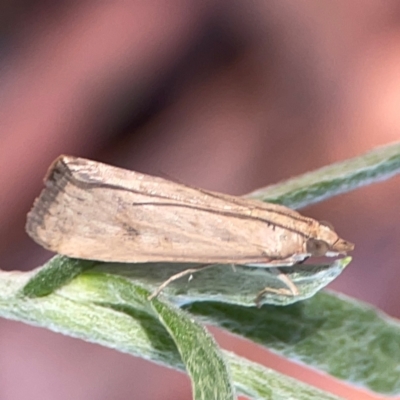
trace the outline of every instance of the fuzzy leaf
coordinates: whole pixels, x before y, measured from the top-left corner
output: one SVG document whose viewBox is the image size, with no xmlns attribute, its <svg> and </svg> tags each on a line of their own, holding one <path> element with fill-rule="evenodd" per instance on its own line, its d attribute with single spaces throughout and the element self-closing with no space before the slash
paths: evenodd
<svg viewBox="0 0 400 400">
<path fill-rule="evenodd" d="M 363 155 L 327 166 L 319 169 L 276 184 L 265 187 L 249 193 L 246 197 L 274 203 L 282 204 L 294 209 L 299 209 L 340 194 L 348 192 L 357 188 L 387 179 L 395 175 L 400 173 L 400 143 L 396 142 L 391 144 L 377 148 Z"/>
<path fill-rule="evenodd" d="M 327 292 L 321 292 L 308 300 L 284 307 L 264 306 L 260 309 L 249 308 L 219 303 L 194 303 L 186 308 L 205 323 L 212 324 L 255 342 L 287 358 L 300 362 L 352 384 L 386 395 L 400 395 L 400 323 L 372 307 L 354 299 L 345 296 Z"/>
<path fill-rule="evenodd" d="M 0 271 L 0 316 L 10 319 L 21 321 L 79 338 L 153 361 L 160 364 L 181 370 L 185 369 L 177 347 L 181 344 L 188 345 L 191 341 L 184 335 L 193 332 L 185 330 L 191 325 L 195 325 L 198 333 L 203 336 L 203 329 L 195 322 L 189 323 L 189 318 L 186 313 L 158 300 L 151 305 L 147 300 L 148 291 L 124 278 L 91 271 L 83 273 L 61 289 L 47 296 L 32 298 L 20 294 L 29 277 L 28 273 Z M 222 352 L 211 364 L 218 369 L 226 363 L 230 370 L 236 390 L 254 400 L 284 400 L 292 398 L 298 400 L 341 400 L 332 395 L 227 352 Z M 224 372 L 221 377 L 224 382 L 226 397 L 202 397 L 206 398 L 231 399 L 231 387 Z M 206 337 L 207 346 L 200 344 L 203 349 L 210 350 L 210 343 Z M 186 356 L 190 356 L 191 349 L 181 349 L 181 354 L 188 352 Z M 196 369 L 199 365 L 196 361 L 193 365 Z M 162 323 L 169 326 L 168 331 Z M 160 314 L 165 321 L 160 321 Z M 153 306 L 158 309 L 155 313 Z M 173 338 L 169 332 L 173 332 Z"/>
</svg>

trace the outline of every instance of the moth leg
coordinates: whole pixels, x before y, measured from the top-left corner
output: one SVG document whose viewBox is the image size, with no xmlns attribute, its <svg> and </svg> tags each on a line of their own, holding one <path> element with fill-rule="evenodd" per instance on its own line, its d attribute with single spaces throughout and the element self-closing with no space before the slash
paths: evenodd
<svg viewBox="0 0 400 400">
<path fill-rule="evenodd" d="M 291 292 L 292 295 L 295 296 L 299 294 L 299 291 L 297 287 L 291 279 L 278 268 L 274 268 L 271 270 L 277 274 L 277 278 L 283 282 L 288 288 Z"/>
<path fill-rule="evenodd" d="M 196 267 L 184 270 L 178 273 L 173 275 L 161 284 L 148 298 L 148 300 L 151 300 L 158 296 L 162 290 L 172 282 L 184 276 L 192 274 L 199 271 L 210 267 L 214 265 L 214 264 L 203 264 Z"/>
<path fill-rule="evenodd" d="M 288 289 L 281 288 L 281 289 L 270 288 L 266 287 L 267 288 L 262 289 L 257 295 L 254 301 L 257 307 L 260 308 L 261 306 L 261 301 L 265 294 L 269 292 L 272 293 L 283 295 L 287 295 L 288 296 L 292 295 L 292 292 Z"/>
<path fill-rule="evenodd" d="M 286 274 L 282 273 L 279 268 L 271 268 L 270 271 L 277 274 L 277 278 L 283 282 L 287 287 L 287 289 L 282 288 L 282 289 L 269 288 L 267 287 L 261 290 L 257 295 L 255 301 L 258 308 L 262 305 L 260 303 L 264 294 L 269 292 L 272 293 L 295 296 L 299 294 L 299 290 L 290 278 L 288 278 Z"/>
</svg>

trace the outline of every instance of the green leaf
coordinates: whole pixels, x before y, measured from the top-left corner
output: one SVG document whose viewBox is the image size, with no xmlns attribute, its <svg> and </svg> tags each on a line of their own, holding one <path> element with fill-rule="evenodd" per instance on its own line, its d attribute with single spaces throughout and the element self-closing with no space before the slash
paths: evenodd
<svg viewBox="0 0 400 400">
<path fill-rule="evenodd" d="M 163 290 L 163 295 L 170 301 L 178 305 L 188 304 L 194 302 L 213 301 L 254 307 L 257 294 L 266 287 L 278 290 L 283 289 L 284 293 L 276 292 L 266 292 L 260 304 L 269 304 L 282 305 L 291 304 L 310 297 L 337 277 L 350 262 L 352 258 L 348 257 L 326 265 L 307 265 L 303 264 L 281 269 L 297 288 L 300 293 L 296 294 L 291 293 L 286 284 L 273 269 L 263 268 L 254 268 L 246 266 L 237 266 L 221 265 L 196 272 L 191 279 L 183 278 L 173 282 Z M 123 276 L 153 292 L 156 288 L 170 276 L 190 266 L 169 263 L 139 264 L 111 264 L 105 263 L 97 266 L 95 270 Z"/>
<path fill-rule="evenodd" d="M 322 168 L 296 177 L 274 185 L 259 189 L 250 193 L 246 197 L 264 201 L 282 204 L 294 209 L 299 209 L 312 204 L 375 182 L 378 182 L 392 177 L 400 172 L 400 142 L 395 143 L 377 148 L 361 156 L 350 159 L 327 166 Z"/>
<path fill-rule="evenodd" d="M 163 290 L 163 294 L 172 302 L 179 305 L 200 301 L 220 301 L 225 303 L 254 306 L 257 294 L 266 287 L 272 291 L 265 293 L 260 303 L 265 304 L 285 305 L 309 298 L 336 278 L 350 262 L 352 258 L 348 257 L 325 265 L 311 265 L 303 264 L 279 268 L 298 290 L 298 294 L 293 294 L 289 289 L 286 282 L 282 280 L 275 269 L 244 266 L 219 265 L 196 272 L 192 279 L 182 278 L 173 282 Z M 96 262 L 96 266 L 90 265 L 90 270 L 95 273 L 99 271 L 125 277 L 151 292 L 155 291 L 161 283 L 176 273 L 191 267 L 191 264 L 155 263 L 124 264 L 120 263 L 104 263 Z M 23 294 L 29 294 L 32 298 L 34 293 L 42 293 L 43 282 L 51 281 L 60 269 L 64 268 L 75 276 L 79 268 L 76 260 L 61 256 L 56 256 L 43 268 L 36 273 L 23 289 Z M 83 261 L 84 266 L 88 265 Z"/>
<path fill-rule="evenodd" d="M 284 357 L 298 361 L 330 374 L 350 383 L 381 393 L 396 394 L 400 393 L 400 382 L 398 378 L 398 372 L 400 368 L 400 325 L 371 307 L 349 298 L 328 293 L 319 293 L 310 299 L 288 306 L 264 306 L 260 309 L 214 301 L 195 301 L 190 305 L 187 298 L 185 308 L 203 322 L 215 325 L 271 349 Z M 153 311 L 149 311 L 147 296 L 150 289 L 138 281 L 124 276 L 125 270 L 118 271 L 118 267 L 127 267 L 122 264 L 115 268 L 122 276 L 101 270 L 112 267 L 103 265 L 85 272 L 73 280 L 70 284 L 59 289 L 56 293 L 80 304 L 95 304 L 129 313 L 133 318 L 142 318 L 153 323 L 155 317 Z M 115 342 L 119 350 L 126 351 L 126 336 L 120 330 L 132 332 L 131 326 L 121 326 L 111 322 L 120 333 L 113 332 L 113 338 L 120 337 L 121 343 Z M 129 343 L 129 352 L 148 358 L 144 355 L 139 340 L 137 349 L 133 343 Z M 94 316 L 86 320 L 78 312 L 76 323 L 90 324 L 85 328 L 89 330 Z M 149 334 L 154 340 L 156 349 L 160 349 L 159 340 L 162 336 L 160 330 L 157 334 Z M 21 305 L 27 302 L 46 300 L 48 296 L 35 299 L 21 298 Z M 93 332 L 87 336 L 88 340 L 99 342 Z M 165 296 L 171 301 L 175 301 L 172 292 Z M 175 299 L 178 304 L 182 303 L 181 295 L 177 295 Z M 60 313 L 55 311 L 55 318 L 60 318 Z M 94 329 L 95 334 L 104 334 Z M 165 359 L 170 360 L 170 353 Z M 60 303 L 56 307 L 64 307 Z M 108 329 L 106 323 L 103 329 Z"/>
<path fill-rule="evenodd" d="M 334 376 L 340 379 L 376 392 L 391 395 L 400 394 L 400 324 L 372 307 L 354 299 L 333 293 L 321 292 L 309 299 L 286 307 L 265 306 L 260 309 L 254 309 L 219 303 L 193 303 L 185 308 L 200 318 L 202 322 L 212 324 L 255 342 L 289 359 L 298 361 Z"/>
<path fill-rule="evenodd" d="M 0 271 L 0 315 L 6 318 L 21 321 L 96 343 L 156 362 L 160 364 L 181 370 L 185 369 L 177 347 L 169 332 L 172 332 L 177 344 L 186 346 L 185 342 L 194 340 L 181 335 L 188 327 L 187 336 L 196 331 L 195 337 L 203 336 L 196 346 L 200 346 L 204 340 L 207 344 L 206 348 L 213 351 L 213 346 L 203 334 L 204 330 L 182 311 L 176 310 L 171 306 L 158 300 L 153 302 L 153 306 L 147 300 L 148 291 L 124 278 L 91 271 L 83 273 L 61 289 L 47 296 L 32 298 L 20 295 L 30 274 L 17 272 L 10 273 Z M 239 393 L 247 395 L 252 399 L 282 400 L 291 398 L 302 400 L 337 400 L 338 398 L 242 358 L 223 351 L 224 362 L 219 354 L 212 362 L 219 370 L 226 362 L 234 380 L 234 385 Z M 190 356 L 191 348 L 179 349 L 185 357 Z M 230 386 L 224 372 L 220 376 L 225 382 L 225 387 Z M 203 397 L 223 399 L 231 397 Z M 169 326 L 167 331 L 163 323 Z M 163 322 L 158 316 L 163 315 Z"/>
<path fill-rule="evenodd" d="M 154 309 L 157 313 L 161 321 L 168 331 L 175 342 L 191 378 L 193 395 L 194 400 L 203 400 L 216 399 L 227 400 L 236 398 L 234 392 L 228 368 L 218 347 L 211 335 L 204 328 L 188 315 L 177 308 L 171 306 L 156 299 L 151 302 Z"/>
<path fill-rule="evenodd" d="M 137 286 L 126 288 L 129 283 L 122 281 L 116 281 L 113 289 L 129 301 L 125 304 L 113 298 L 102 298 L 100 303 L 116 310 L 125 312 L 132 316 L 136 313 L 132 305 L 135 305 L 141 314 L 151 310 L 150 315 L 159 319 L 172 337 L 185 364 L 192 381 L 194 400 L 217 398 L 223 400 L 227 400 L 235 398 L 228 370 L 218 347 L 213 339 L 203 327 L 187 316 L 185 312 L 156 299 L 152 301 L 150 308 L 147 298 L 150 293 Z M 42 269 L 24 286 L 22 293 L 42 293 L 42 283 L 49 281 L 48 276 L 52 277 L 60 267 L 65 267 L 69 271 L 76 271 L 76 260 L 58 256 L 49 265 Z M 42 279 L 36 279 L 37 274 Z M 148 321 L 149 316 L 145 316 Z M 29 291 L 25 290 L 28 286 Z"/>
<path fill-rule="evenodd" d="M 28 283 L 23 288 L 22 294 L 31 297 L 38 297 L 48 295 L 58 288 L 66 284 L 82 272 L 91 268 L 99 262 L 93 261 L 67 258 L 63 256 L 57 255 L 48 261 L 41 269 L 37 270 Z"/>
</svg>

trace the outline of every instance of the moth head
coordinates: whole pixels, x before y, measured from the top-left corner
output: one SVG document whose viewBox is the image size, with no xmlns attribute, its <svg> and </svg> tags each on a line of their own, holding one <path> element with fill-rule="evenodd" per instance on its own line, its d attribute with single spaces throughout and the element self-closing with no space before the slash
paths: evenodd
<svg viewBox="0 0 400 400">
<path fill-rule="evenodd" d="M 334 230 L 333 226 L 329 222 L 322 221 L 318 224 L 318 228 L 315 236 L 308 239 L 306 243 L 306 251 L 313 256 L 336 256 L 340 254 L 346 254 L 354 249 L 354 244 L 351 243 L 340 238 Z"/>
</svg>

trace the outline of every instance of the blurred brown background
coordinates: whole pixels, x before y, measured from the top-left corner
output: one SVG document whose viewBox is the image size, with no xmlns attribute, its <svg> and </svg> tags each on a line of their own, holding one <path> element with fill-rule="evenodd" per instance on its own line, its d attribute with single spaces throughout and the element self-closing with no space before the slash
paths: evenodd
<svg viewBox="0 0 400 400">
<path fill-rule="evenodd" d="M 398 1 L 354 0 L 182 1 L 68 1 L 21 0 L 0 2 L 0 249 L 1 269 L 32 269 L 50 257 L 24 234 L 24 218 L 42 185 L 42 179 L 50 162 L 60 154 L 77 155 L 152 174 L 167 175 L 187 184 L 238 195 L 326 164 L 355 156 L 400 137 L 400 6 Z M 18 323 L 0 320 L 0 399 L 80 399 L 191 399 L 190 386 L 184 375 L 127 355 Z M 331 221 L 343 237 L 356 243 L 353 263 L 331 288 L 375 304 L 392 316 L 400 317 L 398 288 L 400 272 L 399 178 L 335 198 L 304 211 L 312 217 Z M 378 398 L 288 363 L 259 348 L 213 329 L 222 346 L 352 400 Z"/>
</svg>

